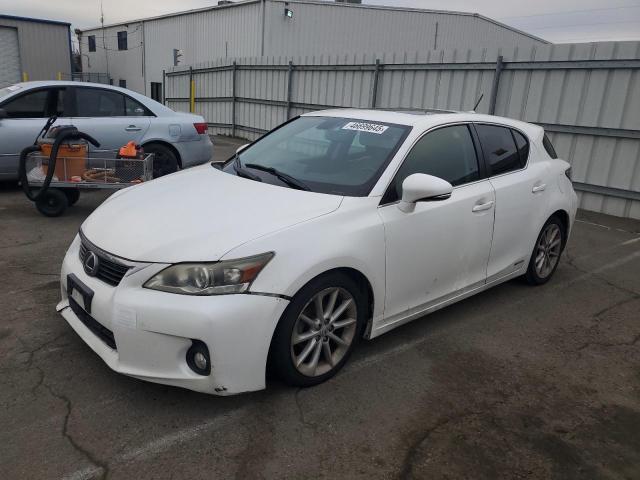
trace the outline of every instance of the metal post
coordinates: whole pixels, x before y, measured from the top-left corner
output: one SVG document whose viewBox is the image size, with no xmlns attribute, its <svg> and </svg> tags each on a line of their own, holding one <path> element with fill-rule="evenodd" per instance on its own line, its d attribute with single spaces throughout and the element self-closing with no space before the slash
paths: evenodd
<svg viewBox="0 0 640 480">
<path fill-rule="evenodd" d="M 503 56 L 499 55 L 497 58 L 492 87 L 490 98 L 489 107 L 488 113 L 491 115 L 495 114 L 495 108 L 497 99 L 499 84 L 501 73 L 504 68 L 503 60 Z"/>
<path fill-rule="evenodd" d="M 164 69 L 162 72 L 162 104 L 165 105 L 166 105 L 166 72 Z"/>
<path fill-rule="evenodd" d="M 286 118 L 288 121 L 291 117 L 292 99 L 292 79 L 294 66 L 292 61 L 289 61 L 288 66 L 287 89 L 287 99 Z"/>
<path fill-rule="evenodd" d="M 233 65 L 232 74 L 232 116 L 231 120 L 232 126 L 232 137 L 236 137 L 236 82 L 237 64 L 234 60 Z"/>
<path fill-rule="evenodd" d="M 190 112 L 194 114 L 195 108 L 195 82 L 193 79 L 193 69 L 191 66 L 189 69 L 189 78 L 190 98 Z"/>
<path fill-rule="evenodd" d="M 375 69 L 373 73 L 373 81 L 371 99 L 371 108 L 374 109 L 376 108 L 377 95 L 379 79 L 379 75 L 381 68 L 381 64 L 379 59 L 376 59 L 375 65 Z"/>
</svg>

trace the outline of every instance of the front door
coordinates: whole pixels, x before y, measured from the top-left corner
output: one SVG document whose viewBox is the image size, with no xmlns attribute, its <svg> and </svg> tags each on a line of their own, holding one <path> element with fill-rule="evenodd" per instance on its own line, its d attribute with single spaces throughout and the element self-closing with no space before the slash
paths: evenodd
<svg viewBox="0 0 640 480">
<path fill-rule="evenodd" d="M 418 315 L 430 308 L 484 284 L 491 245 L 494 216 L 495 194 L 490 182 L 481 175 L 476 148 L 468 125 L 462 124 L 439 128 L 424 135 L 414 146 L 405 159 L 383 199 L 383 205 L 378 209 L 385 226 L 386 250 L 386 293 L 384 319 L 381 327 L 389 327 Z M 455 187 L 449 199 L 417 202 L 413 211 L 406 213 L 398 208 L 397 200 L 401 199 L 402 181 L 412 173 L 425 173 L 448 180 Z"/>
<path fill-rule="evenodd" d="M 0 105 L 7 113 L 7 118 L 0 119 L 0 179 L 17 180 L 18 172 L 19 154 L 26 147 L 34 144 L 37 136 L 50 116 L 56 114 L 59 118 L 55 125 L 61 125 L 70 122 L 68 118 L 64 118 L 65 98 L 66 89 L 62 87 L 34 89 L 13 97 Z"/>
</svg>

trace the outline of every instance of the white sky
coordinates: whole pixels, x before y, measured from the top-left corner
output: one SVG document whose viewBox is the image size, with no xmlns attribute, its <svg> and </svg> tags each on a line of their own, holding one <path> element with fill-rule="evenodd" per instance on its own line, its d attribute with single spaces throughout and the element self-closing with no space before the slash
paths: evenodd
<svg viewBox="0 0 640 480">
<path fill-rule="evenodd" d="M 406 6 L 442 10 L 450 10 L 480 13 L 556 43 L 608 40 L 640 40 L 640 0 L 445 0 L 364 0 L 363 3 L 394 6 Z M 0 13 L 6 14 L 67 21 L 80 28 L 96 26 L 100 21 L 100 0 L 0 0 Z M 112 23 L 190 9 L 216 5 L 218 0 L 103 0 L 105 23 Z"/>
</svg>

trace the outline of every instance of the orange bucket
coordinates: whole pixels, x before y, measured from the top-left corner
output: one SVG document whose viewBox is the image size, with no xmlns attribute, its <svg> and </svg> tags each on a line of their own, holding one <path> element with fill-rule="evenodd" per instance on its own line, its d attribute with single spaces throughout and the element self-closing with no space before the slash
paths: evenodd
<svg viewBox="0 0 640 480">
<path fill-rule="evenodd" d="M 75 144 L 71 145 L 63 144 L 59 147 L 54 175 L 61 181 L 71 181 L 72 177 L 77 176 L 81 176 L 86 170 L 86 164 L 88 153 L 88 146 L 85 144 Z M 53 145 L 49 143 L 42 143 L 40 145 L 43 156 L 49 158 Z M 42 169 L 45 175 L 48 173 L 48 165 L 43 164 Z"/>
</svg>

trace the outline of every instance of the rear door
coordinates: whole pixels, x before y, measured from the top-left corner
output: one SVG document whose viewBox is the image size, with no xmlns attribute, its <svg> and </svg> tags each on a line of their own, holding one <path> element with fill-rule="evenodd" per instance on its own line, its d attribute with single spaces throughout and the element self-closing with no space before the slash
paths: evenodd
<svg viewBox="0 0 640 480">
<path fill-rule="evenodd" d="M 542 163 L 529 161 L 530 142 L 522 132 L 506 126 L 493 124 L 476 124 L 475 127 L 481 144 L 486 166 L 496 197 L 495 222 L 491 252 L 487 272 L 488 282 L 508 275 L 527 266 L 538 231 L 546 213 L 548 200 L 546 180 L 546 166 Z"/>
<path fill-rule="evenodd" d="M 101 148 L 108 149 L 116 149 L 131 141 L 138 143 L 149 128 L 150 122 L 148 110 L 138 102 L 119 91 L 97 87 L 78 86 L 73 88 L 74 92 L 75 112 L 72 122 L 79 130 L 92 136 L 101 144 Z"/>
<path fill-rule="evenodd" d="M 8 118 L 0 119 L 0 178 L 9 179 L 17 179 L 19 156 L 22 149 L 33 144 L 38 134 L 46 123 L 48 117 L 55 115 L 60 116 L 55 125 L 70 123 L 69 119 L 64 117 L 67 106 L 67 91 L 65 87 L 46 87 L 33 89 L 12 97 L 0 103 L 0 107 L 7 112 Z"/>
</svg>

